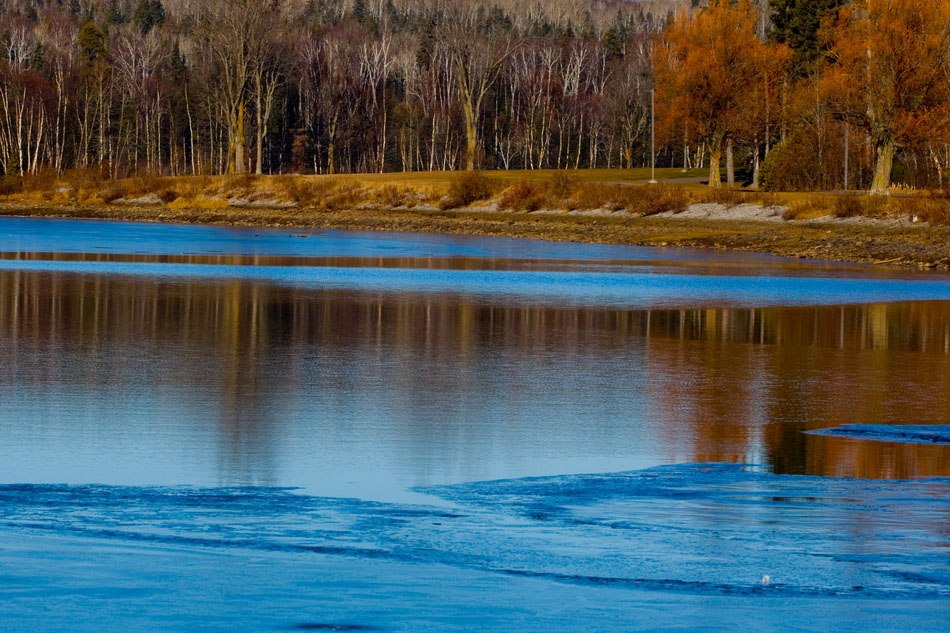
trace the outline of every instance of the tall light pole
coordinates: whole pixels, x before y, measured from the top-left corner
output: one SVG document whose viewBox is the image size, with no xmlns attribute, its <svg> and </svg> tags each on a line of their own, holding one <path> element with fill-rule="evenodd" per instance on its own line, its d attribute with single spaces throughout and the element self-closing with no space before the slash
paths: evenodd
<svg viewBox="0 0 950 633">
<path fill-rule="evenodd" d="M 650 184 L 658 184 L 655 175 L 655 88 L 651 90 L 651 175 Z"/>
<path fill-rule="evenodd" d="M 845 124 L 844 137 L 844 190 L 848 192 L 849 170 L 849 130 L 850 124 L 846 122 Z"/>
</svg>

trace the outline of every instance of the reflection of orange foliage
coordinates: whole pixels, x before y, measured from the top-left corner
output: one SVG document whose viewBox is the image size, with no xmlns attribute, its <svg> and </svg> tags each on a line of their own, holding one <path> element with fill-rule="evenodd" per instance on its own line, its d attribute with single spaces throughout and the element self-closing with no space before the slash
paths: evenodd
<svg viewBox="0 0 950 633">
<path fill-rule="evenodd" d="M 819 436 L 808 436 L 806 472 L 812 475 L 874 479 L 908 479 L 926 477 L 950 477 L 950 447 L 946 446 L 864 441 L 846 438 Z"/>
<path fill-rule="evenodd" d="M 663 434 L 686 452 L 669 457 L 677 461 L 765 462 L 780 473 L 853 474 L 869 477 L 918 476 L 946 473 L 950 449 L 943 447 L 883 447 L 864 442 L 856 451 L 824 450 L 803 430 L 854 423 L 949 423 L 944 403 L 950 399 L 950 375 L 945 371 L 950 343 L 950 313 L 944 303 L 909 304 L 746 310 L 696 310 L 651 312 L 646 361 L 650 415 L 664 421 Z"/>
</svg>

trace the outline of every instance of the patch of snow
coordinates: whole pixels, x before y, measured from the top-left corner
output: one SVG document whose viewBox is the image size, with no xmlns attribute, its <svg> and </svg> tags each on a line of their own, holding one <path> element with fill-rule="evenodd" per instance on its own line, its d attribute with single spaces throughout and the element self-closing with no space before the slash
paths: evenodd
<svg viewBox="0 0 950 633">
<path fill-rule="evenodd" d="M 136 206 L 154 206 L 163 204 L 163 202 L 156 193 L 150 193 L 139 197 L 129 198 L 120 198 L 111 202 L 114 204 Z"/>
<path fill-rule="evenodd" d="M 250 199 L 244 198 L 233 198 L 228 201 L 229 206 L 239 208 L 275 208 L 284 209 L 297 207 L 299 203 L 280 200 L 275 198 Z"/>
<path fill-rule="evenodd" d="M 659 214 L 655 217 L 691 219 L 707 219 L 741 221 L 781 221 L 783 207 L 765 207 L 754 204 L 741 204 L 732 206 L 716 203 L 699 203 L 689 205 L 686 209 L 679 211 L 670 211 Z"/>
</svg>

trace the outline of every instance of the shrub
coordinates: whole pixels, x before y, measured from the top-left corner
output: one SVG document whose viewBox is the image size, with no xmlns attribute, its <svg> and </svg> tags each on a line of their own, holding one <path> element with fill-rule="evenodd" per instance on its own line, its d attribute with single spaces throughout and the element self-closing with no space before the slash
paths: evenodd
<svg viewBox="0 0 950 633">
<path fill-rule="evenodd" d="M 22 180 L 19 176 L 8 175 L 0 177 L 0 195 L 5 196 L 21 192 L 23 189 L 23 184 Z"/>
<path fill-rule="evenodd" d="M 126 197 L 130 193 L 129 182 L 122 180 L 111 180 L 100 186 L 99 190 L 102 201 L 107 204 L 119 199 Z"/>
<path fill-rule="evenodd" d="M 888 204 L 889 198 L 878 195 L 870 195 L 868 196 L 864 196 L 862 203 L 864 215 L 871 217 L 879 217 L 886 214 L 888 209 Z"/>
<path fill-rule="evenodd" d="M 52 193 L 57 181 L 57 175 L 56 171 L 50 168 L 44 168 L 33 174 L 25 174 L 23 177 L 23 189 L 26 191 L 39 191 Z"/>
<path fill-rule="evenodd" d="M 226 177 L 225 184 L 226 188 L 233 190 L 246 191 L 254 188 L 256 178 L 255 175 L 249 172 L 245 172 L 240 174 L 231 174 Z"/>
<path fill-rule="evenodd" d="M 763 188 L 769 191 L 809 191 L 838 189 L 842 186 L 844 156 L 842 139 L 843 129 L 840 124 L 834 124 L 821 135 L 813 126 L 795 130 L 783 141 L 771 149 L 762 165 L 761 177 Z M 860 187 L 871 184 L 865 180 L 873 167 L 858 143 L 853 143 L 850 152 L 851 173 L 849 178 L 851 187 Z"/>
<path fill-rule="evenodd" d="M 447 195 L 443 200 L 441 205 L 443 209 L 455 208 L 469 205 L 477 201 L 488 198 L 493 194 L 495 187 L 493 182 L 483 173 L 476 171 L 466 171 L 458 174 L 451 182 Z"/>
<path fill-rule="evenodd" d="M 926 222 L 932 225 L 945 225 L 950 226 L 950 196 L 937 192 L 927 196 L 892 197 L 888 201 L 888 210 L 892 213 L 916 219 L 921 222 Z"/>
<path fill-rule="evenodd" d="M 388 184 L 379 188 L 374 191 L 374 196 L 377 202 L 386 207 L 393 208 L 408 206 L 414 203 L 417 197 L 416 192 L 410 188 L 405 186 L 399 186 L 392 184 Z"/>
<path fill-rule="evenodd" d="M 672 211 L 680 211 L 688 205 L 689 199 L 685 191 L 677 187 L 662 185 L 647 185 L 647 186 L 628 187 L 628 199 L 626 207 L 629 212 L 647 216 Z"/>
<path fill-rule="evenodd" d="M 542 185 L 524 180 L 505 189 L 500 198 L 499 206 L 504 209 L 509 209 L 519 211 L 536 211 L 546 206 L 548 202 L 548 196 Z"/>
<path fill-rule="evenodd" d="M 950 200 L 936 200 L 919 211 L 917 215 L 923 221 L 927 222 L 932 225 L 939 225 L 950 226 Z"/>
<path fill-rule="evenodd" d="M 205 175 L 197 175 L 176 179 L 175 182 L 176 191 L 179 193 L 179 197 L 190 196 L 194 197 L 202 193 L 206 193 L 213 187 L 215 179 L 211 176 Z"/>
<path fill-rule="evenodd" d="M 560 200 L 568 199 L 573 193 L 577 185 L 578 180 L 577 177 L 564 170 L 558 170 L 551 176 L 550 191 L 551 195 Z"/>
<path fill-rule="evenodd" d="M 787 221 L 797 219 L 821 216 L 829 214 L 830 206 L 828 198 L 816 196 L 810 196 L 805 199 L 798 201 L 790 205 L 782 214 L 782 219 Z"/>
<path fill-rule="evenodd" d="M 172 202 L 179 198 L 178 192 L 174 189 L 170 188 L 167 188 L 162 190 L 157 193 L 158 198 L 164 203 L 167 204 Z"/>
<path fill-rule="evenodd" d="M 627 199 L 625 188 L 618 185 L 609 185 L 601 183 L 582 183 L 574 188 L 573 196 L 570 200 L 572 208 L 589 210 L 598 209 L 619 210 L 625 208 Z"/>
<path fill-rule="evenodd" d="M 333 181 L 330 188 L 319 199 L 317 203 L 318 207 L 324 210 L 337 210 L 341 209 L 352 208 L 365 199 L 365 192 L 361 186 L 357 183 L 352 181 Z"/>
<path fill-rule="evenodd" d="M 75 190 L 88 189 L 97 189 L 101 186 L 103 182 L 108 180 L 108 176 L 103 169 L 93 167 L 88 168 L 79 168 L 68 170 L 57 180 L 64 186 L 67 186 Z"/>
<path fill-rule="evenodd" d="M 769 192 L 764 192 L 762 193 L 756 193 L 749 196 L 748 195 L 747 202 L 756 203 L 766 208 L 780 206 L 781 202 L 779 198 L 775 193 Z"/>
<path fill-rule="evenodd" d="M 169 186 L 173 179 L 165 178 L 151 174 L 142 174 L 128 180 L 129 184 L 130 195 L 139 196 L 152 193 L 156 193 Z"/>
<path fill-rule="evenodd" d="M 310 205 L 326 196 L 329 191 L 334 187 L 336 182 L 334 179 L 324 178 L 317 176 L 301 176 L 297 177 L 291 176 L 282 182 L 283 187 L 289 199 L 302 205 Z"/>
<path fill-rule="evenodd" d="M 891 205 L 886 197 L 879 196 L 870 196 L 866 194 L 852 193 L 835 196 L 834 205 L 834 215 L 838 218 L 845 218 L 861 216 L 872 217 L 877 217 L 882 215 L 888 210 Z"/>
<path fill-rule="evenodd" d="M 848 218 L 857 216 L 863 214 L 863 207 L 861 198 L 856 194 L 847 194 L 836 197 L 834 204 L 834 216 L 838 218 Z"/>
<path fill-rule="evenodd" d="M 695 202 L 720 204 L 729 207 L 735 206 L 745 201 L 744 195 L 741 190 L 724 186 L 720 188 L 707 188 L 701 191 L 695 192 L 693 197 Z"/>
</svg>

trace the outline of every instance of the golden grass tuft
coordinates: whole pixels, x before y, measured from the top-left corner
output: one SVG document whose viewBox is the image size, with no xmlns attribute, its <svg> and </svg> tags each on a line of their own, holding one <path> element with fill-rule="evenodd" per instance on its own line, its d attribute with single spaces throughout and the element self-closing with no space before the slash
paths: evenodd
<svg viewBox="0 0 950 633">
<path fill-rule="evenodd" d="M 548 193 L 545 187 L 539 183 L 523 180 L 502 191 L 499 201 L 499 208 L 503 209 L 529 212 L 547 208 L 552 202 L 552 198 Z"/>
<path fill-rule="evenodd" d="M 386 208 L 413 208 L 424 196 L 413 188 L 405 185 L 387 184 L 372 190 L 372 195 L 376 203 Z"/>
<path fill-rule="evenodd" d="M 278 185 L 286 198 L 303 206 L 310 206 L 315 204 L 335 187 L 336 183 L 334 179 L 312 176 L 288 176 L 279 178 Z"/>
<path fill-rule="evenodd" d="M 692 200 L 697 203 L 711 203 L 720 204 L 729 207 L 733 207 L 747 201 L 746 194 L 741 190 L 736 188 L 723 186 L 719 188 L 713 188 L 709 187 L 693 191 Z"/>
<path fill-rule="evenodd" d="M 683 209 L 690 203 L 690 197 L 687 191 L 679 187 L 661 184 L 641 185 L 626 185 L 595 183 L 583 183 L 576 186 L 572 198 L 568 201 L 571 209 L 593 210 L 602 209 L 613 211 L 626 211 L 635 215 L 647 216 L 667 212 L 675 212 Z"/>
<path fill-rule="evenodd" d="M 911 196 L 891 196 L 887 202 L 887 209 L 889 213 L 901 216 L 920 222 L 926 222 L 932 225 L 950 226 L 950 193 L 937 191 L 926 194 Z"/>
<path fill-rule="evenodd" d="M 782 219 L 787 221 L 812 219 L 831 214 L 832 202 L 827 196 L 819 196 L 809 195 L 805 196 L 799 195 L 790 203 L 782 214 Z"/>
<path fill-rule="evenodd" d="M 688 194 L 680 188 L 659 184 L 631 187 L 630 198 L 627 205 L 627 210 L 632 213 L 647 216 L 667 212 L 675 212 L 684 209 L 690 201 Z"/>
<path fill-rule="evenodd" d="M 568 208 L 572 209 L 591 210 L 604 209 L 612 211 L 624 209 L 625 193 L 626 186 L 601 183 L 585 183 L 575 185 L 573 194 L 568 202 Z"/>
<path fill-rule="evenodd" d="M 571 197 L 579 182 L 579 178 L 575 173 L 563 170 L 555 170 L 552 174 L 550 180 L 550 194 L 558 200 L 563 200 Z"/>
<path fill-rule="evenodd" d="M 7 175 L 0 177 L 0 196 L 8 196 L 22 192 L 23 188 L 23 180 L 18 176 Z"/>
<path fill-rule="evenodd" d="M 450 183 L 447 194 L 440 203 L 441 209 L 451 209 L 470 205 L 477 201 L 489 199 L 494 193 L 497 187 L 496 183 L 482 172 L 478 171 L 465 171 L 457 174 Z"/>
<path fill-rule="evenodd" d="M 760 205 L 766 208 L 784 206 L 782 198 L 777 193 L 765 191 L 757 191 L 747 194 L 745 202 Z"/>
<path fill-rule="evenodd" d="M 202 195 L 191 197 L 179 197 L 167 204 L 168 208 L 174 210 L 222 210 L 227 209 L 229 205 L 228 200 L 221 198 Z"/>
</svg>

